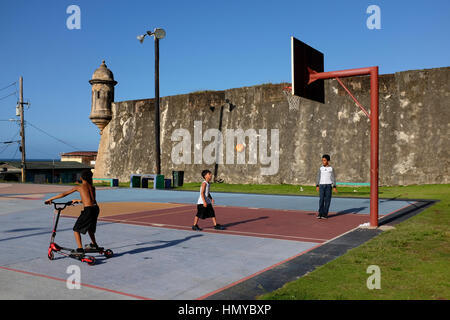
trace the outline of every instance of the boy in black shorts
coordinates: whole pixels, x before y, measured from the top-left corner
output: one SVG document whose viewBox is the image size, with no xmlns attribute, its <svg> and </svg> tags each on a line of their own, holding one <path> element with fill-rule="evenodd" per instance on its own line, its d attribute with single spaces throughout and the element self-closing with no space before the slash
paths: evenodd
<svg viewBox="0 0 450 320">
<path fill-rule="evenodd" d="M 91 239 L 92 243 L 86 247 L 88 248 L 97 249 L 98 247 L 95 236 L 97 220 L 99 213 L 99 208 L 96 202 L 95 189 L 93 186 L 92 177 L 93 176 L 91 170 L 84 170 L 81 175 L 81 184 L 68 191 L 64 192 L 45 201 L 46 204 L 50 204 L 53 200 L 62 198 L 76 191 L 80 193 L 81 200 L 76 199 L 71 202 L 76 203 L 82 203 L 84 207 L 73 228 L 75 238 L 78 248 L 72 253 L 83 254 L 84 252 L 80 233 L 84 234 L 88 233 Z"/>
<path fill-rule="evenodd" d="M 200 194 L 197 203 L 197 213 L 194 219 L 194 224 L 192 227 L 193 230 L 200 231 L 202 230 L 198 225 L 199 218 L 200 219 L 212 218 L 214 225 L 214 229 L 219 230 L 224 230 L 224 227 L 217 223 L 214 210 L 212 206 L 215 203 L 209 191 L 210 189 L 210 185 L 209 183 L 212 177 L 211 171 L 207 170 L 202 170 L 202 177 L 205 179 L 202 183 L 200 190 Z"/>
</svg>

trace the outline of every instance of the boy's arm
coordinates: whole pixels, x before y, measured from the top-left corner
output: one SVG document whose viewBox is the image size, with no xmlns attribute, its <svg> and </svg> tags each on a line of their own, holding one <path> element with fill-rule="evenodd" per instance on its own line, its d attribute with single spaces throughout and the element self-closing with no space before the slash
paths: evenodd
<svg viewBox="0 0 450 320">
<path fill-rule="evenodd" d="M 331 176 L 330 177 L 332 182 L 332 186 L 335 190 L 337 188 L 336 185 L 336 177 L 335 170 L 334 167 L 331 173 Z"/>
<path fill-rule="evenodd" d="M 316 179 L 316 190 L 319 191 L 319 185 L 320 183 L 321 171 L 319 167 L 318 173 Z"/>
<path fill-rule="evenodd" d="M 205 192 L 206 184 L 204 183 L 202 183 L 201 189 L 200 194 L 201 192 L 201 196 L 203 203 L 203 204 L 206 208 L 206 201 L 204 193 Z"/>
<path fill-rule="evenodd" d="M 210 199 L 212 203 L 213 204 L 214 204 L 214 200 L 209 192 L 208 197 Z"/>
<path fill-rule="evenodd" d="M 78 191 L 78 187 L 77 186 L 71 189 L 72 190 L 67 191 L 55 196 L 50 198 L 45 201 L 45 204 L 50 204 L 53 200 L 57 199 L 62 198 L 76 191 Z"/>
</svg>

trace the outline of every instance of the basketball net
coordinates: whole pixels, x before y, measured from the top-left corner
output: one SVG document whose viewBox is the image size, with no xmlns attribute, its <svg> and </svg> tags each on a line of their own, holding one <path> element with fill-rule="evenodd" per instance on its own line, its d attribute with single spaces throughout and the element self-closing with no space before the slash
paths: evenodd
<svg viewBox="0 0 450 320">
<path fill-rule="evenodd" d="M 296 96 L 292 94 L 292 87 L 288 86 L 283 88 L 283 92 L 287 99 L 289 106 L 289 111 L 294 110 L 298 111 L 299 109 L 300 101 L 300 97 Z"/>
</svg>

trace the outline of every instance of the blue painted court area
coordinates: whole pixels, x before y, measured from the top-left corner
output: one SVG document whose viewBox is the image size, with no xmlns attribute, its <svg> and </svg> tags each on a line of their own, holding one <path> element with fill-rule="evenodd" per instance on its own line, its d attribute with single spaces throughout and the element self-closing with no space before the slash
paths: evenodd
<svg viewBox="0 0 450 320">
<path fill-rule="evenodd" d="M 49 242 L 52 223 L 52 211 L 47 207 L 0 216 L 0 266 L 11 270 L 0 269 L 0 287 L 4 287 L 4 283 L 12 271 L 22 271 L 33 274 L 38 278 L 54 277 L 63 280 L 68 278 L 67 268 L 72 265 L 78 265 L 81 269 L 81 281 L 109 294 L 113 291 L 119 296 L 133 295 L 144 298 L 159 299 L 195 299 L 219 289 L 315 246 L 314 243 L 220 234 L 205 233 L 112 223 L 99 222 L 97 229 L 98 241 L 115 252 L 115 257 L 108 259 L 98 256 L 96 266 L 89 266 L 72 259 L 57 255 L 55 260 L 49 261 L 46 255 Z M 72 229 L 74 218 L 61 218 L 56 238 L 60 245 L 73 246 L 74 242 Z M 68 290 L 63 281 L 54 281 L 51 288 L 41 288 L 42 298 L 53 297 L 58 298 L 58 292 Z M 9 292 L 2 292 L 0 298 L 7 299 Z"/>
<path fill-rule="evenodd" d="M 296 241 L 214 232 L 203 232 L 99 221 L 97 228 L 97 239 L 100 245 L 113 250 L 115 254 L 110 260 L 96 254 L 97 264 L 92 266 L 56 254 L 53 262 L 46 258 L 54 216 L 52 207 L 43 204 L 44 199 L 50 197 L 54 193 L 45 195 L 41 200 L 0 197 L 0 299 L 197 299 L 201 299 L 232 285 L 240 282 L 321 245 L 315 242 Z M 293 210 L 316 211 L 318 201 L 316 197 L 213 193 L 217 205 Z M 140 189 L 107 189 L 97 191 L 97 202 L 145 202 L 194 204 L 199 193 Z M 352 199 L 334 198 L 330 211 L 339 212 L 349 211 L 364 214 L 369 213 L 370 201 L 366 199 Z M 61 217 L 55 242 L 64 246 L 73 247 L 75 243 L 72 230 L 75 219 L 67 217 Z M 413 203 L 408 201 L 380 200 L 380 216 L 399 210 Z M 81 272 L 81 289 L 68 289 L 65 282 L 71 274 L 67 269 L 75 264 Z M 88 239 L 85 235 L 82 240 L 87 243 Z"/>
</svg>

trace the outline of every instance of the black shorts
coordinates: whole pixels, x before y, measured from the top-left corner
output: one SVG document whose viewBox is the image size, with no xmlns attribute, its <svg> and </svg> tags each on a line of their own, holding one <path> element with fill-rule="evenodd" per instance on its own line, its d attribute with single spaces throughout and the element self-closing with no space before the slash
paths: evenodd
<svg viewBox="0 0 450 320">
<path fill-rule="evenodd" d="M 83 211 L 82 211 L 73 228 L 73 232 L 74 231 L 84 234 L 88 231 L 95 233 L 96 229 L 97 220 L 99 213 L 99 207 L 96 205 L 93 206 L 85 207 Z"/>
<path fill-rule="evenodd" d="M 215 214 L 212 204 L 207 204 L 207 207 L 204 207 L 203 204 L 197 204 L 197 212 L 196 216 L 201 219 L 211 218 L 215 217 Z"/>
</svg>

